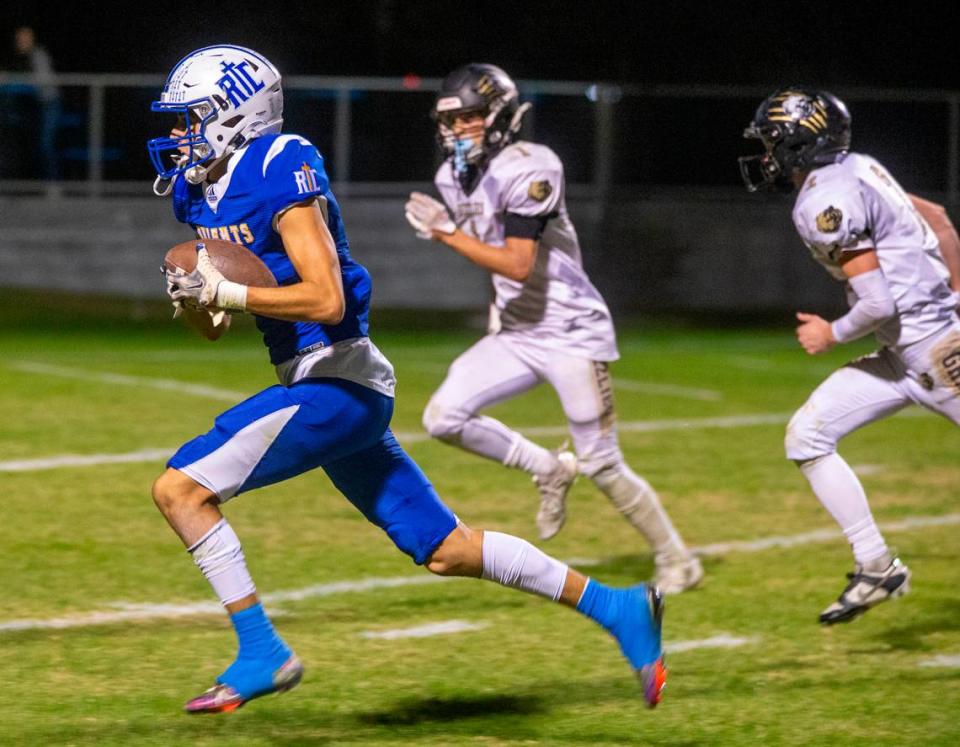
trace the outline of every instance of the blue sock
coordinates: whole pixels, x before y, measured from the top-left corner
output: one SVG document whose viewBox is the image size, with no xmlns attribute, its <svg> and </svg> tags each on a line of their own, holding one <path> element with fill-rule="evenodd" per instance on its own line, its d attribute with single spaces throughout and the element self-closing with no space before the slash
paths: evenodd
<svg viewBox="0 0 960 747">
<path fill-rule="evenodd" d="M 230 616 L 239 641 L 239 651 L 238 658 L 251 659 L 258 659 L 269 658 L 280 648 L 286 649 L 284 642 L 280 639 L 260 603 L 252 606 Z"/>
<path fill-rule="evenodd" d="M 610 588 L 591 578 L 588 581 L 583 594 L 575 609 L 609 630 L 619 617 L 619 601 L 616 590 Z"/>
<path fill-rule="evenodd" d="M 218 679 L 218 683 L 230 685 L 248 699 L 273 690 L 273 674 L 292 654 L 291 650 L 278 635 L 260 603 L 231 615 L 231 621 L 235 629 L 239 642 L 239 650 L 237 658 Z"/>
<path fill-rule="evenodd" d="M 623 653 L 635 670 L 653 662 L 661 654 L 661 632 L 649 610 L 647 602 L 647 588 L 645 583 L 622 589 L 610 588 L 592 579 L 588 579 L 587 585 L 576 609 L 602 626 L 617 640 Z"/>
</svg>

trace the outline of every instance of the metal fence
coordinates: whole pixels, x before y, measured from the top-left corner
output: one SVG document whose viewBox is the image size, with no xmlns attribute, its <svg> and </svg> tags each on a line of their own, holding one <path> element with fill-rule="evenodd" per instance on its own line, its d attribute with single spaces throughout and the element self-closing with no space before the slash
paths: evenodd
<svg viewBox="0 0 960 747">
<path fill-rule="evenodd" d="M 561 156 L 574 190 L 598 199 L 616 198 L 640 189 L 740 188 L 735 158 L 751 149 L 740 137 L 758 102 L 778 86 L 643 86 L 585 82 L 518 80 L 522 97 L 535 103 L 524 124 L 523 136 L 547 143 Z M 438 79 L 304 76 L 285 78 L 285 129 L 311 138 L 326 157 L 332 180 L 341 188 L 391 192 L 401 184 L 429 182 L 438 161 L 429 112 Z M 99 74 L 59 74 L 55 77 L 61 98 L 56 144 L 62 189 L 89 195 L 142 192 L 153 175 L 145 150 L 146 139 L 163 133 L 169 123 L 148 109 L 163 83 L 163 75 Z M 833 91 L 846 100 L 854 117 L 854 149 L 871 153 L 883 161 L 908 189 L 939 196 L 953 206 L 960 200 L 960 91 L 851 88 Z M 40 110 L 30 75 L 7 75 L 0 78 L 0 193 L 37 192 L 45 186 L 39 177 L 38 138 Z"/>
</svg>

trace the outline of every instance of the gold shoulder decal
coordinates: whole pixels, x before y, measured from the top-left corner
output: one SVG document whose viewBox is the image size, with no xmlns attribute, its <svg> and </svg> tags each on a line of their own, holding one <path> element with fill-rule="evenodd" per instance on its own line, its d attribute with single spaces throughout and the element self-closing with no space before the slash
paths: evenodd
<svg viewBox="0 0 960 747">
<path fill-rule="evenodd" d="M 820 213 L 816 217 L 816 225 L 818 230 L 822 233 L 833 233 L 838 231 L 842 224 L 843 215 L 841 210 L 830 205 L 828 208 Z"/>
<path fill-rule="evenodd" d="M 538 202 L 543 202 L 552 194 L 552 187 L 548 180 L 532 181 L 528 189 L 528 196 L 532 199 Z"/>
</svg>

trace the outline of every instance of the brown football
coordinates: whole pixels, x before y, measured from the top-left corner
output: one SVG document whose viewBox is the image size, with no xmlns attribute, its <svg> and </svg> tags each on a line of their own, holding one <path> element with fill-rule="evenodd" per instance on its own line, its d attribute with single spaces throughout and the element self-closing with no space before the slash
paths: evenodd
<svg viewBox="0 0 960 747">
<path fill-rule="evenodd" d="M 276 280 L 263 261 L 247 248 L 237 243 L 215 239 L 196 239 L 178 244 L 169 250 L 164 259 L 164 266 L 171 270 L 179 268 L 188 273 L 195 269 L 197 252 L 200 246 L 205 247 L 214 265 L 228 280 L 246 285 L 262 287 L 277 287 Z"/>
</svg>

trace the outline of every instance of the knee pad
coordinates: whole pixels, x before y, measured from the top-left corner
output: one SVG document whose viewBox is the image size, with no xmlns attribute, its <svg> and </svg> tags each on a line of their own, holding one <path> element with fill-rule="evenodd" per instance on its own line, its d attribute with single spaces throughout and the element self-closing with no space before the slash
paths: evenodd
<svg viewBox="0 0 960 747">
<path fill-rule="evenodd" d="M 788 459 L 799 462 L 815 459 L 836 451 L 837 445 L 837 439 L 828 427 L 818 417 L 816 405 L 812 402 L 808 402 L 795 413 L 787 425 L 785 439 L 785 451 Z"/>
<path fill-rule="evenodd" d="M 450 406 L 434 398 L 430 400 L 423 413 L 422 422 L 423 426 L 431 437 L 447 441 L 456 441 L 465 423 L 469 418 L 469 414 L 455 407 Z"/>
</svg>

